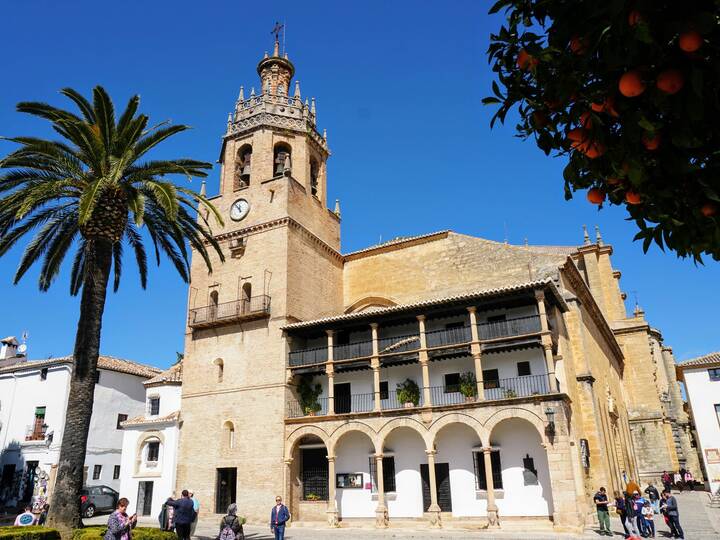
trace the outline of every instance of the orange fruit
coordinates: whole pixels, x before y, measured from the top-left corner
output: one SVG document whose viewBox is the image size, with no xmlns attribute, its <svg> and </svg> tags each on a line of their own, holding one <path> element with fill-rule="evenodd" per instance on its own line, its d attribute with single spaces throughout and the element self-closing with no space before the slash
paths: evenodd
<svg viewBox="0 0 720 540">
<path fill-rule="evenodd" d="M 579 148 L 589 159 L 595 159 L 601 156 L 605 153 L 606 149 L 604 145 L 598 142 L 590 142 L 583 143 Z"/>
<path fill-rule="evenodd" d="M 680 91 L 684 85 L 684 75 L 680 70 L 674 69 L 668 69 L 659 74 L 656 81 L 657 88 L 666 93 L 672 95 Z"/>
<path fill-rule="evenodd" d="M 641 203 L 641 197 L 639 193 L 633 190 L 628 190 L 625 195 L 625 199 L 627 203 L 633 205 L 637 205 Z"/>
<path fill-rule="evenodd" d="M 637 10 L 632 10 L 628 15 L 628 24 L 632 27 L 636 26 L 637 24 L 643 20 L 641 13 Z"/>
<path fill-rule="evenodd" d="M 647 150 L 653 151 L 659 148 L 661 140 L 660 134 L 656 133 L 655 135 L 651 136 L 647 134 L 643 135 L 642 140 L 643 144 Z"/>
<path fill-rule="evenodd" d="M 537 65 L 538 61 L 523 48 L 519 53 L 517 59 L 517 65 L 520 69 L 525 70 L 532 69 Z"/>
<path fill-rule="evenodd" d="M 583 142 L 587 141 L 587 133 L 585 129 L 579 128 L 575 128 L 567 131 L 567 139 L 573 143 L 571 146 L 576 149 Z"/>
<path fill-rule="evenodd" d="M 613 186 L 614 186 L 618 185 L 622 183 L 621 179 L 617 178 L 607 178 L 606 181 L 607 184 Z"/>
<path fill-rule="evenodd" d="M 604 110 L 604 102 L 600 102 L 600 103 L 593 102 L 592 104 L 591 102 L 591 107 L 592 111 L 597 112 L 603 112 Z"/>
<path fill-rule="evenodd" d="M 581 55 L 587 53 L 587 44 L 586 39 L 582 38 L 578 36 L 575 36 L 571 38 L 569 45 L 570 49 L 574 54 Z"/>
<path fill-rule="evenodd" d="M 694 31 L 688 31 L 680 34 L 678 41 L 679 48 L 685 52 L 695 52 L 702 46 L 703 42 L 703 38 L 698 32 Z"/>
<path fill-rule="evenodd" d="M 591 113 L 589 111 L 583 112 L 580 117 L 580 125 L 588 129 L 592 128 L 593 122 L 592 123 Z"/>
<path fill-rule="evenodd" d="M 701 213 L 706 217 L 710 217 L 714 216 L 717 212 L 718 208 L 717 204 L 713 202 L 706 202 L 700 209 Z"/>
<path fill-rule="evenodd" d="M 587 200 L 593 204 L 602 204 L 605 200 L 606 195 L 604 191 L 600 189 L 595 187 L 590 189 L 587 193 Z"/>
<path fill-rule="evenodd" d="M 639 71 L 637 70 L 631 70 L 622 75 L 618 84 L 619 90 L 622 95 L 626 97 L 635 97 L 640 95 L 645 91 L 646 86 Z"/>
</svg>

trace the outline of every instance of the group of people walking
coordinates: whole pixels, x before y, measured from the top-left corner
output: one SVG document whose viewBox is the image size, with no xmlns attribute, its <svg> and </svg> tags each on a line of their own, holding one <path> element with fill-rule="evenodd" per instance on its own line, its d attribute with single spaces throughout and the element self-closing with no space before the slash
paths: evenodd
<svg viewBox="0 0 720 540">
<path fill-rule="evenodd" d="M 680 470 L 673 473 L 672 474 L 664 470 L 661 479 L 665 490 L 670 491 L 672 487 L 681 492 L 686 488 L 693 492 L 694 488 L 695 480 L 691 472 L 691 471 L 681 468 Z"/>
<path fill-rule="evenodd" d="M 614 491 L 614 500 L 609 500 L 606 490 L 603 486 L 594 496 L 601 535 L 613 536 L 610 526 L 610 510 L 613 506 L 624 528 L 624 535 L 626 539 L 649 538 L 655 538 L 656 534 L 654 516 L 662 515 L 672 537 L 678 539 L 684 539 L 684 533 L 679 521 L 679 511 L 677 501 L 669 489 L 665 489 L 660 493 L 651 482 L 641 494 L 640 488 L 635 482 L 629 481 L 624 492 Z"/>
</svg>

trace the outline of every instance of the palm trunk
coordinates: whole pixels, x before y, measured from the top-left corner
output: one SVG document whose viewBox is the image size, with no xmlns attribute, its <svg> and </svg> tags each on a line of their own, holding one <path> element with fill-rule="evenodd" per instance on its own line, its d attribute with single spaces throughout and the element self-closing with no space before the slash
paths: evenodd
<svg viewBox="0 0 720 540">
<path fill-rule="evenodd" d="M 105 239 L 89 240 L 87 247 L 85 273 L 80 308 L 80 313 L 74 349 L 74 364 L 56 479 L 48 519 L 49 526 L 58 528 L 65 538 L 71 529 L 80 526 L 80 491 L 83 486 L 84 469 L 87 441 L 93 407 L 97 368 L 100 346 L 101 327 L 112 257 L 112 244 Z"/>
</svg>

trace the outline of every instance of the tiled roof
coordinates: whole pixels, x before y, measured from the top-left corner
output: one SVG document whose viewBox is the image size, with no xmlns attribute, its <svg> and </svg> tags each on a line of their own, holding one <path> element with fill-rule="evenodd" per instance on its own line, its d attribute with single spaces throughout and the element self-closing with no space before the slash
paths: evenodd
<svg viewBox="0 0 720 540">
<path fill-rule="evenodd" d="M 447 234 L 451 232 L 450 230 L 444 230 L 426 234 L 407 237 L 400 237 L 349 253 L 343 254 L 343 257 L 350 258 L 377 250 L 400 245 L 401 244 L 414 242 L 420 240 L 431 240 L 435 237 L 441 238 L 447 236 Z"/>
<path fill-rule="evenodd" d="M 471 291 L 466 293 L 421 301 L 408 304 L 404 304 L 327 317 L 319 319 L 292 323 L 281 328 L 285 330 L 299 329 L 326 324 L 382 315 L 438 305 L 450 302 L 469 300 L 500 295 L 530 289 L 548 287 L 560 305 L 566 310 L 566 304 L 554 283 L 551 279 L 544 279 L 482 290 Z"/>
<path fill-rule="evenodd" d="M 110 356 L 101 355 L 98 360 L 98 368 L 123 373 L 149 378 L 156 376 L 161 370 L 157 368 L 131 361 Z M 63 364 L 72 364 L 73 356 L 66 356 L 41 360 L 30 360 L 17 363 L 0 369 L 0 373 L 42 368 Z"/>
<path fill-rule="evenodd" d="M 678 364 L 678 367 L 681 369 L 695 367 L 701 367 L 713 365 L 720 364 L 720 352 L 714 352 L 703 356 L 696 358 L 684 361 Z"/>
<path fill-rule="evenodd" d="M 129 419 L 121 423 L 121 427 L 126 427 L 146 425 L 158 424 L 177 421 L 180 416 L 180 411 L 175 411 L 168 415 L 160 417 L 153 417 L 149 418 L 141 416 Z"/>
<path fill-rule="evenodd" d="M 0 339 L 0 343 L 10 344 L 14 345 L 18 345 L 19 343 L 16 338 L 15 336 L 9 336 L 4 338 Z"/>
<path fill-rule="evenodd" d="M 171 367 L 148 380 L 143 383 L 146 386 L 156 386 L 164 384 L 182 384 L 182 362 L 178 362 Z"/>
</svg>

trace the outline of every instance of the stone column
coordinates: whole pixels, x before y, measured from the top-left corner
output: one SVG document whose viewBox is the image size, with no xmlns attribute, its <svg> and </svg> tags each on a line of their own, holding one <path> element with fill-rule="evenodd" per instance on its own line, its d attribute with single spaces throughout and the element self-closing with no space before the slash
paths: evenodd
<svg viewBox="0 0 720 540">
<path fill-rule="evenodd" d="M 542 335 L 541 337 L 546 363 L 546 370 L 548 374 L 549 390 L 556 393 L 558 390 L 557 380 L 555 374 L 555 365 L 552 350 L 552 339 L 549 328 L 545 304 L 545 296 L 543 291 L 537 291 L 535 296 L 537 303 Z"/>
<path fill-rule="evenodd" d="M 477 387 L 477 400 L 479 401 L 484 399 L 484 390 L 482 366 L 482 352 L 477 323 L 477 309 L 474 305 L 467 308 L 469 313 L 471 336 L 471 354 L 473 358 Z"/>
<path fill-rule="evenodd" d="M 291 497 L 292 465 L 293 459 L 289 458 L 284 460 L 285 466 L 283 469 L 283 493 L 282 495 L 286 505 L 289 507 L 292 505 Z"/>
<path fill-rule="evenodd" d="M 334 358 L 333 354 L 334 350 L 334 330 L 326 330 L 328 351 L 327 356 L 326 373 L 328 377 L 328 400 L 327 415 L 335 415 L 334 400 Z"/>
<path fill-rule="evenodd" d="M 549 388 L 551 392 L 558 392 L 558 385 L 557 380 L 555 374 L 555 369 L 551 343 L 543 343 L 544 354 L 545 354 L 546 367 L 548 374 L 549 384 Z M 543 341 L 545 340 L 545 336 L 543 336 Z"/>
<path fill-rule="evenodd" d="M 495 500 L 494 487 L 494 483 L 492 475 L 491 448 L 487 447 L 483 448 L 485 471 L 487 494 L 487 512 L 488 528 L 500 528 L 498 509 Z"/>
<path fill-rule="evenodd" d="M 328 462 L 328 499 L 327 512 L 326 510 L 328 525 L 331 527 L 339 527 L 339 519 L 336 501 L 336 490 L 335 467 L 335 456 L 327 456 Z"/>
<path fill-rule="evenodd" d="M 376 508 L 376 528 L 387 528 L 389 524 L 388 511 L 385 502 L 383 467 L 383 454 L 375 454 L 376 464 L 377 486 L 378 500 L 378 504 Z"/>
<path fill-rule="evenodd" d="M 371 323 L 372 343 L 372 349 L 371 366 L 373 373 L 373 388 L 374 396 L 373 411 L 377 412 L 381 410 L 380 387 L 380 367 L 379 354 L 378 333 L 379 323 Z"/>
<path fill-rule="evenodd" d="M 418 315 L 417 318 L 419 326 L 420 349 L 419 352 L 419 363 L 421 368 L 422 374 L 423 406 L 426 407 L 431 407 L 432 403 L 430 387 L 430 382 L 428 361 L 427 345 L 425 331 L 425 315 Z"/>
<path fill-rule="evenodd" d="M 428 509 L 430 523 L 432 527 L 441 527 L 441 510 L 437 501 L 437 489 L 435 467 L 435 450 L 426 450 L 428 466 L 430 495 L 431 503 Z"/>
</svg>

